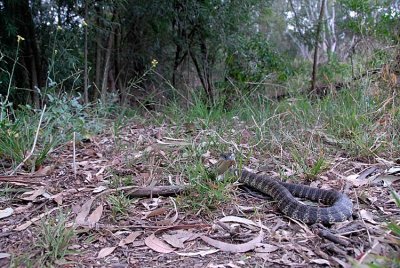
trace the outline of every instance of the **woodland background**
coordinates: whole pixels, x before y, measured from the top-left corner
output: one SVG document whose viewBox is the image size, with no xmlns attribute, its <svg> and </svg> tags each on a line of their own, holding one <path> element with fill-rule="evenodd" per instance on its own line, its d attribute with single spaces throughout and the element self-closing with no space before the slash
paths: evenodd
<svg viewBox="0 0 400 268">
<path fill-rule="evenodd" d="M 91 0 L 0 0 L 0 267 L 71 267 L 75 266 L 162 267 L 259 267 L 269 266 L 400 267 L 400 236 L 400 104 L 398 95 L 400 83 L 400 1 L 396 0 L 125 0 L 112 1 Z M 242 189 L 233 173 L 222 180 L 212 179 L 212 170 L 222 152 L 235 152 L 237 165 L 281 180 L 341 191 L 353 201 L 353 217 L 347 221 L 318 229 L 285 216 L 274 207 L 274 201 Z"/>
<path fill-rule="evenodd" d="M 181 98 L 183 102 L 191 99 L 192 92 L 199 93 L 212 105 L 227 99 L 236 101 L 234 88 L 243 91 L 253 91 L 281 96 L 288 94 L 281 86 L 299 73 L 305 74 L 310 73 L 309 79 L 325 85 L 348 81 L 391 62 L 399 40 L 399 1 L 366 1 L 358 0 L 320 1 L 259 1 L 255 0 L 235 1 L 177 1 L 48 1 L 10 0 L 0 2 L 0 36 L 1 62 L 0 91 L 3 105 L 10 100 L 16 108 L 20 104 L 30 104 L 37 109 L 50 100 L 48 96 L 81 95 L 82 103 L 97 102 L 113 102 L 124 105 L 164 105 L 174 98 Z M 314 61 L 320 71 L 315 79 L 311 75 L 311 65 Z"/>
</svg>

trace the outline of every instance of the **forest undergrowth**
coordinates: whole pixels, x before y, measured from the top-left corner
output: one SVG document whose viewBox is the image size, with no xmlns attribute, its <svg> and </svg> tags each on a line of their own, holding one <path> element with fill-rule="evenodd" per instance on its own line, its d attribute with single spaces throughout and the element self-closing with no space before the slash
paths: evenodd
<svg viewBox="0 0 400 268">
<path fill-rule="evenodd" d="M 190 264 L 199 261 L 196 256 L 203 256 L 200 262 L 204 265 L 229 263 L 225 254 L 232 254 L 231 263 L 240 266 L 274 264 L 285 265 L 381 266 L 394 267 L 398 265 L 400 211 L 398 206 L 400 149 L 399 144 L 400 115 L 396 88 L 390 88 L 376 75 L 350 84 L 339 91 L 333 91 L 323 97 L 312 97 L 297 93 L 280 101 L 272 100 L 260 92 L 243 95 L 238 93 L 233 104 L 222 100 L 212 108 L 204 104 L 202 97 L 193 95 L 185 108 L 177 101 L 155 110 L 123 108 L 115 105 L 82 106 L 79 97 L 49 95 L 43 110 L 26 106 L 14 111 L 10 105 L 0 127 L 0 181 L 2 245 L 0 261 L 13 267 L 59 266 L 82 263 L 86 265 L 121 263 L 149 267 L 164 264 L 174 266 L 176 262 Z M 311 227 L 281 215 L 269 200 L 265 206 L 264 198 L 239 189 L 234 175 L 228 175 L 223 181 L 209 178 L 209 171 L 223 152 L 234 152 L 238 165 L 287 181 L 340 190 L 351 196 L 355 207 L 355 218 L 334 228 L 343 243 L 333 243 L 314 234 Z M 168 197 L 136 196 L 134 190 L 162 186 L 186 187 L 182 193 Z"/>
</svg>

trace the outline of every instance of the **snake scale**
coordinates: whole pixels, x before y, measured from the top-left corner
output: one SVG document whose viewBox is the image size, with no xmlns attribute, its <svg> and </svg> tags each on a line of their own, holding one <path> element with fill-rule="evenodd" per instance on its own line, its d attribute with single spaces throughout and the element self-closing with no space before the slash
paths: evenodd
<svg viewBox="0 0 400 268">
<path fill-rule="evenodd" d="M 277 202 L 277 206 L 281 212 L 290 217 L 304 222 L 308 224 L 320 223 L 327 224 L 344 221 L 351 217 L 353 205 L 348 196 L 337 191 L 333 190 L 327 190 L 310 187 L 305 185 L 282 182 L 264 175 L 260 175 L 244 170 L 239 171 L 236 168 L 235 173 L 239 174 L 239 182 L 243 183 L 259 191 L 272 197 Z M 218 173 L 221 174 L 231 167 L 234 163 L 233 155 L 221 155 L 223 159 L 220 163 Z M 305 205 L 299 202 L 295 197 L 303 198 L 328 205 L 328 207 L 321 207 Z"/>
</svg>

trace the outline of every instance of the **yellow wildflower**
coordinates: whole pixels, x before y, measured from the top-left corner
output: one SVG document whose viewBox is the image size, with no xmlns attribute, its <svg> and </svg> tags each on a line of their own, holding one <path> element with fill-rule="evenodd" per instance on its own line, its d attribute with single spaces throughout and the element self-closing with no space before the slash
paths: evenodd
<svg viewBox="0 0 400 268">
<path fill-rule="evenodd" d="M 151 62 L 152 68 L 155 68 L 157 66 L 158 62 L 156 59 L 153 59 Z"/>
<path fill-rule="evenodd" d="M 24 41 L 25 40 L 22 36 L 18 35 L 17 36 L 17 40 L 18 44 L 20 41 Z"/>
</svg>

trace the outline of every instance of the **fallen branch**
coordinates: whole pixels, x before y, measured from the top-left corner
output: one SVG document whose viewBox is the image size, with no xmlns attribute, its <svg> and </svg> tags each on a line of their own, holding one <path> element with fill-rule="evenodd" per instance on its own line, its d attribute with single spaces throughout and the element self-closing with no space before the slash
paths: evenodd
<svg viewBox="0 0 400 268">
<path fill-rule="evenodd" d="M 189 188 L 188 186 L 178 185 L 174 186 L 153 186 L 140 188 L 132 190 L 127 193 L 128 196 L 133 197 L 143 197 L 162 196 L 177 195 L 183 193 L 183 192 L 188 190 Z"/>
<path fill-rule="evenodd" d="M 158 232 L 166 230 L 171 230 L 190 229 L 194 229 L 209 228 L 212 226 L 209 224 L 205 224 L 201 223 L 195 224 L 182 224 L 165 226 L 145 225 L 119 225 L 105 224 L 101 224 L 98 223 L 93 226 L 94 227 L 83 224 L 79 224 L 75 226 L 77 226 L 85 228 L 88 227 L 92 228 L 96 230 L 100 230 L 104 229 L 112 231 L 120 230 L 139 229 L 154 229 L 158 230 L 155 232 Z"/>
<path fill-rule="evenodd" d="M 341 239 L 328 230 L 317 230 L 316 233 L 317 235 L 330 241 L 341 245 L 344 246 L 348 246 L 350 243 L 348 241 Z"/>
<path fill-rule="evenodd" d="M 343 246 L 348 246 L 350 243 L 348 241 L 341 239 L 330 231 L 330 230 L 326 228 L 320 224 L 316 224 L 312 226 L 315 233 L 316 234 L 322 238 L 324 238 L 332 242 L 339 244 Z"/>
<path fill-rule="evenodd" d="M 23 184 L 27 184 L 25 185 L 32 184 L 45 185 L 45 183 L 41 181 L 35 180 L 35 178 L 41 178 L 46 177 L 43 175 L 14 175 L 10 176 L 0 176 L 0 182 L 16 183 Z"/>
</svg>

